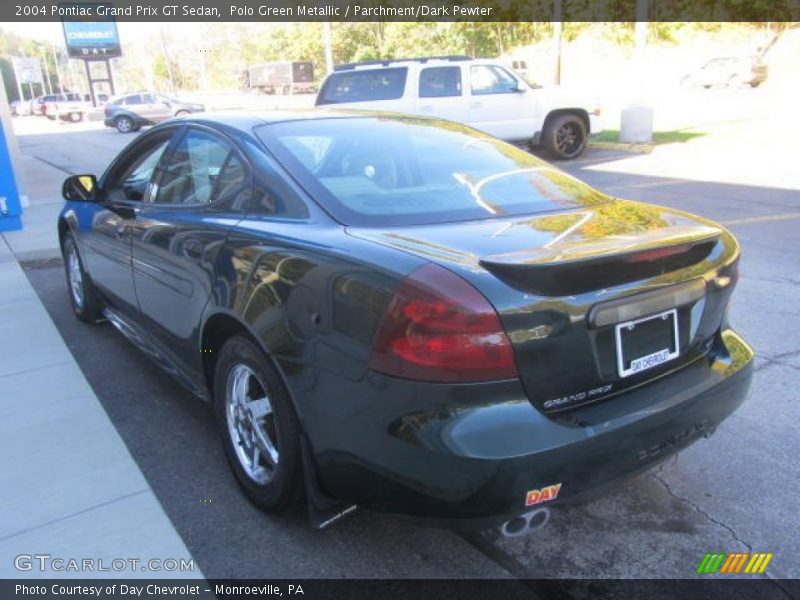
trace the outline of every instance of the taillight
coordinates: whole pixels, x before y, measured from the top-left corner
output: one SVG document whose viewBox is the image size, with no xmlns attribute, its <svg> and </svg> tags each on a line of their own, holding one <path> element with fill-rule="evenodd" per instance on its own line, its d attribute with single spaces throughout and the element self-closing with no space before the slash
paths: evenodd
<svg viewBox="0 0 800 600">
<path fill-rule="evenodd" d="M 404 378 L 435 382 L 474 382 L 514 378 L 518 376 L 512 347 L 495 310 L 484 296 L 464 280 L 442 267 L 427 265 L 416 270 L 401 282 L 388 306 L 377 332 L 369 367 L 376 371 Z"/>
</svg>

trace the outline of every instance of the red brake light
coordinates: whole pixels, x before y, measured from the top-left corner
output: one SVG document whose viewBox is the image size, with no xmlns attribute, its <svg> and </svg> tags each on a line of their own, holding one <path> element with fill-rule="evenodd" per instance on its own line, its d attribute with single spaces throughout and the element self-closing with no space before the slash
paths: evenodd
<svg viewBox="0 0 800 600">
<path fill-rule="evenodd" d="M 494 309 L 485 297 L 464 280 L 442 267 L 427 265 L 411 273 L 397 288 L 379 327 L 369 368 L 386 374 L 412 379 L 436 382 L 473 382 L 514 378 L 518 376 L 511 344 Z"/>
</svg>

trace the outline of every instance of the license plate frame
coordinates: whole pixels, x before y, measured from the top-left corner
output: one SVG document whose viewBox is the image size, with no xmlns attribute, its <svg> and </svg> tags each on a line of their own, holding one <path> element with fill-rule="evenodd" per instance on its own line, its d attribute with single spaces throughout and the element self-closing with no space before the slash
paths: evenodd
<svg viewBox="0 0 800 600">
<path fill-rule="evenodd" d="M 679 356 L 680 352 L 680 344 L 677 307 L 659 313 L 616 324 L 615 329 L 616 355 L 619 378 L 626 378 L 649 370 L 670 361 Z M 633 331 L 636 327 L 657 319 L 672 319 L 672 340 L 664 340 L 666 347 L 644 355 L 636 357 L 630 360 L 630 366 L 626 367 L 624 343 L 625 334 Z"/>
</svg>

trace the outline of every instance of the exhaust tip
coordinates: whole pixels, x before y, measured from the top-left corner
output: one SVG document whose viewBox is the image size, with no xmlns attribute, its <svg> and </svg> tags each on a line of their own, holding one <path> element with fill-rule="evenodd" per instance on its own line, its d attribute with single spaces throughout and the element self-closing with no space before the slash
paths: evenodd
<svg viewBox="0 0 800 600">
<path fill-rule="evenodd" d="M 509 538 L 525 536 L 534 532 L 544 527 L 550 519 L 550 508 L 540 508 L 535 510 L 524 513 L 507 521 L 500 526 L 500 531 L 503 536 Z"/>
</svg>

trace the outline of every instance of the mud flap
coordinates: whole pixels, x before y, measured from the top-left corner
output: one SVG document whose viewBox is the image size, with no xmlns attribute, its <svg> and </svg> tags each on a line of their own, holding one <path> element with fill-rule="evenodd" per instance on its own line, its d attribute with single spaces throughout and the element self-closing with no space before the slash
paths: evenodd
<svg viewBox="0 0 800 600">
<path fill-rule="evenodd" d="M 306 435 L 301 434 L 301 451 L 304 470 L 304 479 L 309 520 L 314 529 L 323 529 L 355 511 L 357 506 L 329 496 L 323 492 L 319 486 L 316 469 L 312 456 L 311 448 Z"/>
</svg>

